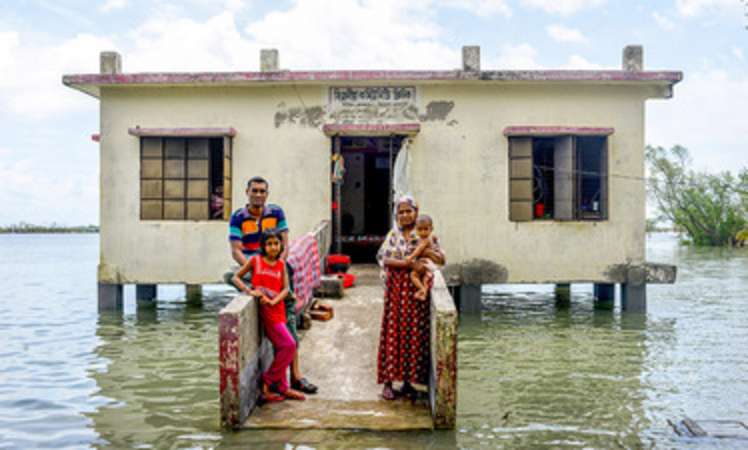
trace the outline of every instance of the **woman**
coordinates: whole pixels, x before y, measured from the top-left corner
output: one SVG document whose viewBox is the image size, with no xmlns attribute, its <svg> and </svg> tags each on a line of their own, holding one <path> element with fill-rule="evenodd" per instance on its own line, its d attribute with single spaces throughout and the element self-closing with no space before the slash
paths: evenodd
<svg viewBox="0 0 748 450">
<path fill-rule="evenodd" d="M 410 273 L 413 269 L 420 270 L 421 262 L 405 260 L 408 254 L 417 245 L 418 239 L 414 231 L 418 210 L 415 200 L 409 196 L 403 196 L 396 202 L 395 207 L 397 226 L 388 233 L 377 255 L 385 283 L 385 296 L 378 356 L 378 383 L 384 383 L 382 397 L 387 400 L 394 400 L 398 394 L 415 395 L 415 390 L 410 383 L 427 384 L 429 363 L 429 321 L 430 302 L 413 299 L 416 290 L 411 280 Z M 444 264 L 444 253 L 437 247 L 423 255 L 431 258 L 439 264 Z M 393 381 L 403 381 L 403 389 L 399 392 L 394 392 L 392 385 Z"/>
</svg>

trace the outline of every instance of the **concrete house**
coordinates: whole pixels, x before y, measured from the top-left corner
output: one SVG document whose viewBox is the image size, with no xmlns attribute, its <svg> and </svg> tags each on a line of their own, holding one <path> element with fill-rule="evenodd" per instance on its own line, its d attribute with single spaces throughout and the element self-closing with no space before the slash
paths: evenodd
<svg viewBox="0 0 748 450">
<path fill-rule="evenodd" d="M 598 297 L 610 297 L 614 283 L 621 284 L 625 308 L 644 310 L 646 283 L 673 282 L 675 268 L 645 262 L 644 118 L 647 99 L 669 99 L 682 75 L 681 71 L 643 71 L 642 47 L 625 47 L 621 70 L 553 70 L 523 71 L 481 70 L 479 47 L 463 47 L 462 68 L 448 71 L 282 71 L 276 50 L 262 51 L 260 72 L 183 73 L 122 73 L 120 55 L 108 51 L 101 54 L 101 73 L 64 75 L 63 84 L 100 99 L 101 204 L 100 303 L 121 302 L 121 285 L 139 284 L 146 292 L 158 283 L 216 283 L 231 262 L 227 241 L 227 218 L 246 203 L 246 180 L 257 174 L 270 180 L 270 201 L 283 205 L 293 237 L 311 231 L 319 222 L 332 219 L 335 247 L 363 261 L 373 261 L 373 253 L 391 224 L 392 195 L 409 192 L 420 202 L 422 212 L 431 215 L 449 261 L 444 276 L 450 284 L 461 285 L 464 298 L 472 298 L 483 283 L 554 283 L 562 289 L 575 282 L 595 283 Z"/>
</svg>

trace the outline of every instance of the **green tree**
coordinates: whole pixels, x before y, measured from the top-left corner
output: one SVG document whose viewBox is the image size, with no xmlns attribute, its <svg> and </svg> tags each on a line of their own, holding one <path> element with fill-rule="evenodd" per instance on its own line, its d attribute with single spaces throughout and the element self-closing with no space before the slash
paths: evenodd
<svg viewBox="0 0 748 450">
<path fill-rule="evenodd" d="M 691 167 L 691 161 L 688 150 L 681 146 L 675 146 L 668 150 L 661 147 L 647 146 L 646 151 L 646 158 L 649 165 L 650 175 L 648 186 L 650 195 L 655 201 L 661 216 L 684 230 L 691 242 L 701 246 L 721 246 L 735 244 L 735 234 L 746 226 L 746 213 L 748 209 L 748 172 L 743 168 L 735 177 L 729 172 L 713 174 L 702 171 L 694 171 Z"/>
</svg>

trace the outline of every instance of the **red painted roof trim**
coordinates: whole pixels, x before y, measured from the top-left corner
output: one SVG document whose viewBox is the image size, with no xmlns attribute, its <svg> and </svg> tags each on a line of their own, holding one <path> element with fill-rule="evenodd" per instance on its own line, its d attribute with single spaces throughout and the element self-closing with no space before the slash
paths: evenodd
<svg viewBox="0 0 748 450">
<path fill-rule="evenodd" d="M 416 135 L 420 130 L 420 124 L 416 123 L 403 123 L 401 124 L 327 124 L 323 126 L 323 131 L 327 136 L 340 135 L 347 135 L 351 136 L 358 135 L 389 135 L 393 134 Z"/>
<path fill-rule="evenodd" d="M 567 135 L 590 136 L 608 136 L 614 134 L 614 128 L 604 127 L 578 127 L 556 126 L 511 126 L 504 129 L 503 134 L 508 137 L 513 136 L 552 136 Z"/>
<path fill-rule="evenodd" d="M 232 127 L 222 128 L 212 128 L 208 127 L 198 128 L 148 128 L 137 127 L 127 129 L 130 135 L 142 137 L 223 137 L 227 136 L 234 137 L 237 131 Z"/>
<path fill-rule="evenodd" d="M 166 72 L 160 73 L 98 74 L 73 74 L 63 76 L 63 83 L 94 95 L 98 95 L 98 89 L 91 89 L 101 86 L 136 85 L 239 85 L 257 83 L 296 83 L 301 82 L 314 83 L 351 82 L 396 82 L 417 81 L 430 82 L 463 81 L 543 82 L 641 82 L 674 84 L 682 80 L 683 74 L 679 71 L 634 71 L 612 70 L 537 70 L 483 71 L 475 72 L 456 70 L 443 71 L 423 70 L 339 70 L 337 71 L 289 71 L 267 72 L 202 72 L 180 73 Z"/>
</svg>

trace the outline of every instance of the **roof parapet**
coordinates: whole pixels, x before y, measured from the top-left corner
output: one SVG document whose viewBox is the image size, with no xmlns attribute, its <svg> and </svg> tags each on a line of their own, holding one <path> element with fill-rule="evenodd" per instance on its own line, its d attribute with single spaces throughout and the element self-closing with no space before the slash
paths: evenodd
<svg viewBox="0 0 748 450">
<path fill-rule="evenodd" d="M 261 49 L 260 56 L 260 72 L 279 72 L 279 53 L 277 49 Z"/>
<path fill-rule="evenodd" d="M 121 56 L 118 52 L 112 51 L 102 51 L 100 54 L 100 74 L 118 74 L 122 73 L 122 67 Z"/>
<path fill-rule="evenodd" d="M 480 72 L 480 46 L 462 46 L 462 70 L 469 72 Z"/>
<path fill-rule="evenodd" d="M 622 64 L 622 69 L 626 71 L 630 71 L 639 72 L 643 70 L 643 47 L 640 45 L 628 45 L 623 49 Z"/>
</svg>

